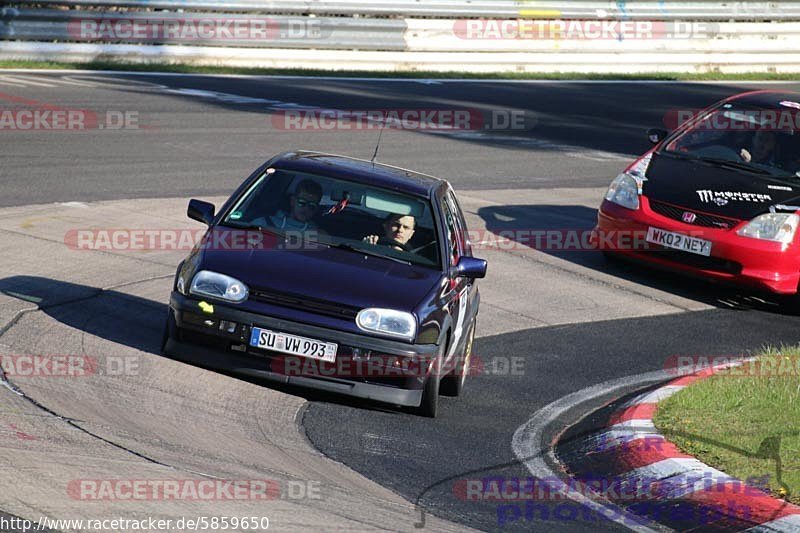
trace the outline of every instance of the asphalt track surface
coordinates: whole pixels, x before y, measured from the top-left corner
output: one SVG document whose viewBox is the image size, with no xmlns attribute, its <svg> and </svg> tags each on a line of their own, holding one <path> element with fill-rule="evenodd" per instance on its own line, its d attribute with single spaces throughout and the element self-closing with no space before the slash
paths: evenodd
<svg viewBox="0 0 800 533">
<path fill-rule="evenodd" d="M 378 159 L 450 179 L 461 197 L 472 228 L 591 228 L 597 197 L 631 156 L 647 148 L 643 129 L 660 125 L 671 110 L 694 109 L 759 84 L 443 82 L 95 74 L 0 74 L 1 107 L 50 105 L 63 108 L 136 113 L 139 129 L 83 132 L 0 131 L 0 170 L 3 248 L 20 257 L 4 259 L 0 293 L 38 295 L 44 316 L 26 315 L 18 320 L 15 300 L 3 300 L 0 347 L 21 351 L 51 322 L 61 327 L 45 334 L 51 344 L 76 342 L 63 327 L 97 339 L 98 346 L 114 345 L 155 355 L 168 281 L 163 281 L 182 254 L 140 265 L 140 278 L 155 282 L 127 295 L 123 287 L 92 301 L 95 287 L 125 286 L 126 279 L 113 274 L 116 264 L 91 267 L 79 284 L 53 265 L 48 275 L 38 272 L 33 242 L 64 233 L 57 220 L 27 236 L 22 218 L 43 220 L 52 209 L 61 221 L 77 224 L 64 203 L 140 199 L 136 202 L 105 203 L 95 223 L 121 228 L 149 210 L 172 221 L 182 217 L 177 199 L 225 196 L 261 161 L 282 150 L 300 148 L 371 158 L 378 131 L 288 131 L 274 127 L 273 114 L 300 106 L 353 109 L 468 108 L 487 114 L 515 109 L 526 114 L 525 130 L 439 133 L 385 130 Z M 300 435 L 323 454 L 419 506 L 423 512 L 386 525 L 390 529 L 413 529 L 416 519 L 433 516 L 482 530 L 618 530 L 620 525 L 581 518 L 509 518 L 512 511 L 498 502 L 478 503 L 457 497 L 458 481 L 493 476 L 525 478 L 529 473 L 516 461 L 510 445 L 513 432 L 541 407 L 570 393 L 607 380 L 661 369 L 670 355 L 744 354 L 766 345 L 800 341 L 800 318 L 781 314 L 774 300 L 626 265 L 608 265 L 596 254 L 547 253 L 516 249 L 511 252 L 483 250 L 490 261 L 490 276 L 482 283 L 483 301 L 474 353 L 494 369 L 469 379 L 463 398 L 441 398 L 441 416 L 433 421 L 371 404 L 294 389 L 277 389 L 287 413 L 297 411 Z M 170 375 L 152 375 L 152 389 L 117 384 L 78 393 L 80 384 L 54 386 L 45 381 L 20 386 L 26 394 L 77 422 L 94 416 L 58 396 L 121 394 L 130 406 L 144 401 L 154 412 L 164 408 L 178 418 L 197 392 L 179 380 L 199 380 L 211 390 L 229 377 L 168 360 Z M 146 457 L 159 456 L 158 442 L 139 436 L 170 431 L 142 418 L 108 417 L 92 432 Z M 38 507 L 35 490 L 0 494 L 0 510 L 15 514 Z M 296 446 L 292 416 L 263 430 L 285 450 Z M 242 385 L 253 407 L 276 388 L 256 382 Z M 302 457 L 269 467 L 303 474 Z M 201 471 L 216 455 L 203 456 L 197 447 L 191 467 Z M 522 371 L 510 372 L 502 363 L 520 357 Z M 227 410 L 209 408 L 210 416 L 226 417 Z M 120 296 L 128 302 L 123 310 L 111 303 Z M 377 526 L 368 516 L 361 522 L 367 530 Z M 219 420 L 220 427 L 234 427 L 232 420 Z M 382 503 L 365 497 L 363 507 Z M 356 491 L 348 503 L 359 506 Z"/>
<path fill-rule="evenodd" d="M 606 186 L 621 166 L 619 161 L 577 157 L 565 162 L 564 152 L 603 151 L 626 154 L 639 154 L 648 147 L 642 129 L 662 125 L 670 111 L 698 109 L 719 98 L 739 91 L 737 86 L 710 84 L 505 83 L 479 82 L 361 81 L 251 78 L 124 76 L 107 74 L 90 76 L 74 75 L 36 82 L 52 86 L 31 85 L 17 75 L 0 84 L 0 102 L 13 106 L 20 97 L 65 108 L 136 113 L 141 130 L 121 133 L 97 130 L 76 135 L 44 136 L 36 132 L 3 133 L 3 177 L 25 175 L 25 179 L 5 179 L 0 205 L 6 206 L 58 201 L 226 194 L 269 155 L 298 147 L 371 158 L 378 131 L 287 131 L 272 127 L 270 104 L 258 100 L 341 109 L 476 109 L 488 116 L 493 111 L 517 111 L 526 116 L 525 128 L 476 137 L 437 136 L 426 130 L 413 133 L 387 130 L 378 156 L 383 162 L 424 169 L 428 173 L 448 179 L 459 189 L 511 189 Z M 222 93 L 217 95 L 170 93 L 169 88 Z M 225 95 L 245 96 L 256 100 L 242 103 Z M 30 171 L 31 160 L 42 166 L 34 175 Z"/>
</svg>

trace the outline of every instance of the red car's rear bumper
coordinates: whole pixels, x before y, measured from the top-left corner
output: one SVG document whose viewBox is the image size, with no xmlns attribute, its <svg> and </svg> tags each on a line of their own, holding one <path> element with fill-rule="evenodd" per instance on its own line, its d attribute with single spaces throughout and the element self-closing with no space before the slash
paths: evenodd
<svg viewBox="0 0 800 533">
<path fill-rule="evenodd" d="M 604 200 L 598 213 L 598 222 L 595 231 L 601 234 L 611 232 L 636 235 L 640 238 L 633 241 L 633 246 L 616 249 L 621 254 L 646 261 L 666 268 L 721 281 L 725 281 L 747 285 L 781 294 L 793 294 L 797 292 L 800 278 L 800 247 L 796 241 L 789 245 L 739 236 L 735 233 L 746 221 L 730 229 L 701 227 L 663 216 L 651 210 L 648 199 L 642 195 L 640 208 L 634 211 Z M 649 243 L 647 250 L 642 244 L 649 227 L 653 227 L 698 237 L 712 242 L 711 257 L 706 257 L 687 252 L 673 251 Z"/>
</svg>

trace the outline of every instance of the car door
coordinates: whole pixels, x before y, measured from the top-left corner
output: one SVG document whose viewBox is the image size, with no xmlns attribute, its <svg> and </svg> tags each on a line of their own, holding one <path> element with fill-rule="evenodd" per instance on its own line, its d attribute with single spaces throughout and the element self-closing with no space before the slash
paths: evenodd
<svg viewBox="0 0 800 533">
<path fill-rule="evenodd" d="M 453 327 L 450 346 L 448 352 L 448 360 L 461 346 L 465 338 L 466 330 L 469 326 L 468 319 L 470 315 L 469 303 L 471 290 L 473 283 L 469 278 L 458 276 L 450 279 L 445 298 L 451 314 Z M 461 257 L 467 252 L 466 230 L 461 212 L 452 190 L 447 188 L 441 200 L 446 236 L 446 261 L 449 267 L 456 266 Z"/>
</svg>

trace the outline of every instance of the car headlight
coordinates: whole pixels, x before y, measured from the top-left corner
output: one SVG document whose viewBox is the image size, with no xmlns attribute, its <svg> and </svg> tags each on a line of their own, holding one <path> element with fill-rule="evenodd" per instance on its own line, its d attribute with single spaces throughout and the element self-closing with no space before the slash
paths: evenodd
<svg viewBox="0 0 800 533">
<path fill-rule="evenodd" d="M 389 309 L 371 308 L 360 310 L 356 318 L 356 322 L 359 328 L 365 331 L 377 333 L 411 340 L 415 337 L 416 331 L 416 320 L 411 313 Z"/>
<path fill-rule="evenodd" d="M 639 208 L 639 185 L 635 178 L 627 173 L 621 173 L 611 183 L 604 198 L 609 201 L 630 209 L 635 210 Z"/>
<path fill-rule="evenodd" d="M 237 279 L 225 275 L 210 271 L 203 270 L 199 272 L 194 276 L 190 289 L 190 293 L 194 295 L 214 298 L 237 303 L 244 301 L 248 296 L 248 289 L 246 285 Z"/>
<path fill-rule="evenodd" d="M 799 223 L 800 219 L 799 215 L 786 213 L 768 213 L 759 216 L 750 221 L 747 225 L 737 231 L 737 235 L 758 239 L 780 242 L 786 244 L 790 243 L 793 239 Z"/>
<path fill-rule="evenodd" d="M 182 264 L 177 273 L 177 278 L 175 282 L 175 287 L 177 291 L 185 296 L 188 296 L 191 282 L 196 271 L 199 265 L 200 259 L 199 254 L 195 251 L 193 251 Z"/>
<path fill-rule="evenodd" d="M 183 275 L 179 275 L 177 280 L 176 287 L 177 291 L 184 295 L 188 295 L 187 294 L 185 286 L 185 281 Z"/>
</svg>

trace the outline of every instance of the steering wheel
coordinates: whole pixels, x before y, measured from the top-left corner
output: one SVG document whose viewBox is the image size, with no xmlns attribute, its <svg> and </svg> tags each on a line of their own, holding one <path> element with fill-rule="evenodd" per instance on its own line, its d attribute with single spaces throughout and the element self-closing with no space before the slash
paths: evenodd
<svg viewBox="0 0 800 533">
<path fill-rule="evenodd" d="M 410 250 L 411 253 L 413 253 L 417 254 L 423 250 L 431 246 L 435 245 L 438 241 L 433 240 L 419 247 Z"/>
<path fill-rule="evenodd" d="M 378 246 L 379 245 L 387 246 L 393 248 L 400 248 L 407 253 L 413 251 L 405 244 L 400 243 L 393 240 L 385 237 L 381 237 L 377 242 Z"/>
</svg>

